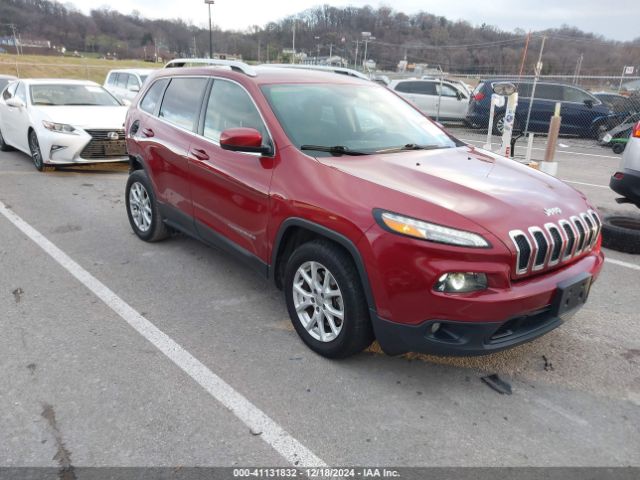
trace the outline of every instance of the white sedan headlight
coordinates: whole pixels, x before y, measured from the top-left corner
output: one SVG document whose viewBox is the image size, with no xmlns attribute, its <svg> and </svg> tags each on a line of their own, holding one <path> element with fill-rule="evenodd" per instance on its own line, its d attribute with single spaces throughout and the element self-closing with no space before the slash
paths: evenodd
<svg viewBox="0 0 640 480">
<path fill-rule="evenodd" d="M 75 127 L 71 125 L 65 124 L 46 121 L 41 122 L 45 128 L 51 131 L 59 133 L 77 134 Z"/>
<path fill-rule="evenodd" d="M 486 248 L 491 245 L 481 236 L 474 233 L 423 221 L 389 212 L 382 211 L 378 211 L 374 214 L 378 220 L 386 229 L 398 234 L 434 242 L 466 247 Z"/>
</svg>

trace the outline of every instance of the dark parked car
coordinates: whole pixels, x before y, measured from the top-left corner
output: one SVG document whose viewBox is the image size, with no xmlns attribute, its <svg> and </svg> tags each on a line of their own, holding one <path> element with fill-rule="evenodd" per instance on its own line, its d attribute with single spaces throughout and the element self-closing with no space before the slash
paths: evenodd
<svg viewBox="0 0 640 480">
<path fill-rule="evenodd" d="M 538 82 L 535 90 L 528 130 L 534 132 L 548 132 L 550 117 L 554 114 L 555 104 L 560 101 L 562 105 L 561 111 L 562 121 L 560 133 L 576 135 L 587 137 L 596 137 L 603 126 L 606 128 L 608 120 L 612 113 L 610 109 L 590 93 L 576 86 L 547 82 Z M 493 83 L 506 80 L 491 79 L 480 82 L 472 94 L 465 122 L 472 127 L 487 128 L 489 115 Z M 531 101 L 532 81 L 516 83 L 519 96 L 514 125 L 514 131 L 521 131 L 525 129 L 528 110 Z M 501 134 L 504 121 L 505 107 L 495 109 L 494 126 L 494 133 Z"/>
<path fill-rule="evenodd" d="M 640 112 L 640 95 L 624 96 L 619 94 L 606 92 L 596 92 L 592 94 L 615 113 L 624 113 L 628 115 L 638 112 Z"/>
</svg>

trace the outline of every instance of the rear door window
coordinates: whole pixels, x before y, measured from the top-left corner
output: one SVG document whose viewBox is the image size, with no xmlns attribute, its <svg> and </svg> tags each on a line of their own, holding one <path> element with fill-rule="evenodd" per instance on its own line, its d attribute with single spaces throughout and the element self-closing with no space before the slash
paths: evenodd
<svg viewBox="0 0 640 480">
<path fill-rule="evenodd" d="M 114 72 L 112 72 L 109 76 L 109 77 L 107 81 L 107 85 L 111 86 L 115 86 L 117 82 L 117 78 L 118 74 Z"/>
<path fill-rule="evenodd" d="M 437 95 L 436 86 L 434 82 L 414 82 L 414 93 L 418 94 L 427 95 Z"/>
<path fill-rule="evenodd" d="M 167 84 L 169 80 L 167 79 L 161 79 L 156 81 L 147 92 L 144 97 L 140 104 L 140 108 L 144 111 L 153 115 L 155 115 L 158 106 L 162 98 L 162 95 Z"/>
<path fill-rule="evenodd" d="M 411 88 L 411 84 L 415 83 L 413 82 L 400 82 L 396 85 L 395 89 L 396 91 L 404 93 L 413 93 L 413 89 Z"/>
<path fill-rule="evenodd" d="M 560 101 L 564 100 L 563 86 L 550 84 L 541 83 L 536 86 L 535 98 L 540 99 L 551 100 L 556 101 Z"/>
<path fill-rule="evenodd" d="M 195 131 L 201 108 L 201 103 L 205 88 L 208 82 L 207 78 L 186 78 L 178 77 L 172 79 L 166 90 L 160 109 L 159 116 L 167 121 L 190 131 Z"/>
</svg>

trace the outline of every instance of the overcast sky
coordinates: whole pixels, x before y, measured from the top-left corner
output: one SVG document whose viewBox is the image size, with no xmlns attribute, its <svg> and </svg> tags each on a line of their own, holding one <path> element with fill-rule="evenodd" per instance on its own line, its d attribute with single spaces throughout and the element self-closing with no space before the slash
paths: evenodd
<svg viewBox="0 0 640 480">
<path fill-rule="evenodd" d="M 631 40 L 640 36 L 640 0 L 618 0 L 612 4 L 603 0 L 448 0 L 396 0 L 383 2 L 377 1 L 343 0 L 216 0 L 213 9 L 213 22 L 223 29 L 244 29 L 252 25 L 262 25 L 320 4 L 363 6 L 369 4 L 375 7 L 386 5 L 409 14 L 422 10 L 446 17 L 451 20 L 464 19 L 475 25 L 486 23 L 508 31 L 518 28 L 533 30 L 555 27 L 567 24 L 617 40 Z M 204 26 L 207 21 L 207 11 L 203 0 L 109 0 L 76 0 L 70 2 L 87 13 L 90 9 L 108 5 L 113 9 L 126 13 L 136 9 L 144 16 L 151 18 L 179 18 Z"/>
</svg>

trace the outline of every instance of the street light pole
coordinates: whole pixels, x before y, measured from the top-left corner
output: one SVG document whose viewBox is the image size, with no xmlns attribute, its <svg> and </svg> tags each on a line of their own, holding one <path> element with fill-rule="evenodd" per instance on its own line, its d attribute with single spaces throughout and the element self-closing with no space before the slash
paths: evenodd
<svg viewBox="0 0 640 480">
<path fill-rule="evenodd" d="M 209 20 L 209 58 L 213 59 L 213 50 L 212 29 L 212 24 L 211 7 L 215 2 L 215 0 L 205 0 L 205 4 L 209 5 L 208 6 Z"/>
</svg>

